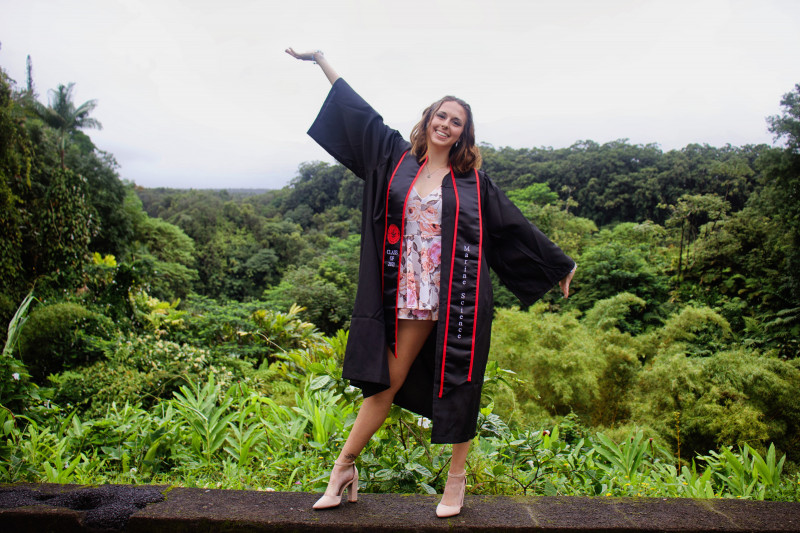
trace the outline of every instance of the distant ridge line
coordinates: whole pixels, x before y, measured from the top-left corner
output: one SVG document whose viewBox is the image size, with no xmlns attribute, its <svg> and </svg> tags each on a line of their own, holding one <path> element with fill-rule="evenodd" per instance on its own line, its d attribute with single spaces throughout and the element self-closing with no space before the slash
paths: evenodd
<svg viewBox="0 0 800 533">
<path fill-rule="evenodd" d="M 137 189 L 142 190 L 148 190 L 170 192 L 197 191 L 218 192 L 225 191 L 232 195 L 239 196 L 253 196 L 263 194 L 278 189 L 262 188 L 233 188 L 193 187 L 149 187 L 137 186 Z"/>
</svg>

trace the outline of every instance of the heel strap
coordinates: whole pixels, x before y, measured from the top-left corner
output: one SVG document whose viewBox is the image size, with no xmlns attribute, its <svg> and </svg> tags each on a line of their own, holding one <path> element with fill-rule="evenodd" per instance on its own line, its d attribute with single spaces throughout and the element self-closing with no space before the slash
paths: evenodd
<svg viewBox="0 0 800 533">
<path fill-rule="evenodd" d="M 466 476 L 466 469 L 463 473 L 459 474 L 453 474 L 448 472 L 448 477 L 457 478 L 465 478 Z"/>
</svg>

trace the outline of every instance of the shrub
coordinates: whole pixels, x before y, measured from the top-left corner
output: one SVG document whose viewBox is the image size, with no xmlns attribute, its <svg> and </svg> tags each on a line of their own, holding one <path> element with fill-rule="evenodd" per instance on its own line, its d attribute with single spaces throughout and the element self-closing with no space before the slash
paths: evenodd
<svg viewBox="0 0 800 533">
<path fill-rule="evenodd" d="M 56 303 L 37 307 L 30 314 L 27 322 L 20 336 L 20 359 L 26 364 L 31 375 L 35 381 L 41 383 L 48 374 L 89 364 L 98 359 L 103 354 L 91 343 L 91 338 L 108 338 L 114 328 L 110 319 L 74 303 Z"/>
<path fill-rule="evenodd" d="M 721 315 L 707 307 L 697 306 L 688 306 L 668 318 L 663 327 L 642 338 L 645 346 L 645 358 L 655 353 L 675 353 L 680 352 L 691 355 L 706 356 L 728 347 L 733 336 L 730 325 Z"/>
<path fill-rule="evenodd" d="M 169 331 L 169 339 L 177 342 L 205 346 L 214 357 L 236 358 L 248 361 L 256 367 L 276 361 L 275 353 L 284 353 L 300 348 L 325 346 L 324 338 L 314 325 L 301 319 L 302 308 L 292 305 L 286 313 L 270 310 L 267 303 L 259 301 L 218 303 L 214 300 L 194 295 L 188 299 L 180 306 L 186 311 L 181 328 L 174 328 Z"/>
<path fill-rule="evenodd" d="M 609 298 L 597 301 L 584 317 L 583 323 L 590 328 L 606 331 L 612 328 L 616 328 L 624 332 L 636 332 L 641 331 L 641 323 L 640 316 L 642 311 L 646 306 L 646 301 L 630 293 L 623 292 Z"/>
<path fill-rule="evenodd" d="M 58 403 L 78 408 L 82 412 L 101 413 L 111 402 L 140 404 L 147 408 L 160 399 L 168 398 L 183 384 L 205 379 L 213 373 L 218 381 L 227 385 L 234 379 L 234 371 L 225 365 L 215 364 L 207 350 L 160 339 L 150 335 L 129 335 L 101 343 L 107 359 L 91 365 L 52 376 L 50 380 L 55 389 L 54 400 Z"/>
<path fill-rule="evenodd" d="M 787 361 L 742 349 L 737 349 L 718 353 L 707 357 L 687 357 L 681 354 L 659 356 L 642 372 L 635 416 L 636 420 L 649 421 L 663 435 L 668 436 L 668 443 L 676 450 L 680 446 L 684 457 L 694 453 L 704 453 L 721 445 L 750 445 L 762 451 L 770 440 L 780 449 L 786 451 L 790 461 L 800 461 L 800 408 L 795 400 L 800 386 L 800 365 L 795 360 Z"/>
<path fill-rule="evenodd" d="M 7 324 L 11 319 L 16 309 L 17 303 L 11 295 L 5 292 L 0 292 L 0 324 Z"/>
<path fill-rule="evenodd" d="M 344 288 L 325 278 L 324 274 L 331 275 L 324 265 L 317 271 L 307 267 L 294 268 L 287 270 L 282 280 L 276 287 L 265 291 L 264 298 L 270 307 L 282 311 L 289 311 L 294 304 L 304 307 L 304 316 L 327 334 L 333 334 L 339 329 L 349 327 L 349 322 L 353 307 L 353 294 L 345 284 Z"/>
<path fill-rule="evenodd" d="M 38 395 L 35 384 L 30 383 L 30 376 L 24 364 L 12 355 L 19 340 L 20 334 L 28 318 L 27 313 L 29 307 L 34 300 L 32 290 L 23 300 L 12 317 L 9 321 L 8 332 L 0 357 L 0 405 L 15 412 L 21 412 L 27 402 Z"/>
<path fill-rule="evenodd" d="M 572 411 L 584 416 L 591 412 L 599 399 L 598 381 L 604 366 L 603 354 L 596 349 L 595 341 L 579 323 L 576 312 L 557 314 L 545 313 L 543 304 L 537 304 L 527 312 L 511 309 L 499 309 L 493 325 L 492 354 L 501 367 L 513 370 L 521 380 L 513 387 L 519 421 L 531 421 L 520 413 L 539 412 L 544 408 L 551 415 L 565 415 Z M 511 414 L 505 410 L 498 397 L 498 412 L 505 417 Z"/>
<path fill-rule="evenodd" d="M 667 298 L 669 279 L 666 273 L 667 262 L 665 249 L 653 244 L 660 242 L 664 229 L 654 224 L 633 224 L 627 223 L 618 225 L 612 230 L 604 229 L 596 235 L 592 245 L 585 248 L 577 260 L 579 267 L 578 275 L 580 279 L 591 280 L 585 285 L 580 285 L 574 296 L 570 298 L 570 303 L 584 310 L 590 308 L 598 300 L 609 298 L 622 292 L 627 292 L 635 295 L 646 302 L 648 314 L 642 317 L 650 322 L 657 322 L 657 316 Z"/>
</svg>

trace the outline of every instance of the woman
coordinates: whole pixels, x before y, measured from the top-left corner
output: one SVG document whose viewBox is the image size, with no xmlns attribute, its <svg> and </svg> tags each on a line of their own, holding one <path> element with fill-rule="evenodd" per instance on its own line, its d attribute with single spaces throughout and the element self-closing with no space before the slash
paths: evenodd
<svg viewBox="0 0 800 533">
<path fill-rule="evenodd" d="M 576 264 L 533 226 L 479 168 L 481 161 L 470 106 L 450 95 L 427 107 L 407 142 L 398 132 L 387 127 L 380 116 L 337 75 L 321 51 L 298 53 L 290 48 L 285 51 L 297 59 L 316 62 L 333 86 L 308 134 L 365 182 L 362 212 L 362 236 L 358 287 L 342 374 L 363 391 L 364 400 L 351 431 L 333 467 L 326 492 L 314 505 L 315 510 L 339 506 L 344 490 L 349 489 L 349 502 L 357 501 L 358 472 L 354 462 L 375 431 L 382 425 L 393 402 L 432 420 L 432 443 L 453 443 L 447 483 L 436 513 L 440 517 L 456 516 L 462 508 L 466 481 L 465 461 L 475 432 L 491 330 L 492 292 L 488 270 L 490 266 L 523 303 L 531 304 L 558 282 L 566 298 Z"/>
</svg>

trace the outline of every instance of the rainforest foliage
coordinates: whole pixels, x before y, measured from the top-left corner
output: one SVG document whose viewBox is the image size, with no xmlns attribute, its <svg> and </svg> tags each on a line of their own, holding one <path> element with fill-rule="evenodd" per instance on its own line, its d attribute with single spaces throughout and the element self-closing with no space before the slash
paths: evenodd
<svg viewBox="0 0 800 533">
<path fill-rule="evenodd" d="M 340 369 L 357 280 L 362 182 L 342 166 L 318 162 L 303 163 L 286 188 L 264 191 L 144 189 L 121 180 L 114 157 L 96 148 L 84 130 L 101 126 L 91 115 L 97 102 L 73 103 L 71 83 L 49 92 L 48 104 L 41 103 L 31 78 L 23 89 L 2 73 L 0 81 L 0 318 L 8 327 L 0 367 L 0 481 L 139 482 L 288 490 L 321 489 L 329 466 L 354 419 L 360 395 L 342 379 Z M 800 493 L 800 356 L 800 84 L 781 100 L 779 113 L 766 119 L 777 146 L 690 146 L 665 152 L 656 145 L 581 141 L 565 149 L 481 147 L 485 169 L 529 219 L 574 257 L 579 266 L 568 301 L 553 292 L 526 310 L 498 283 L 496 316 L 479 428 L 467 465 L 473 492 L 799 499 Z M 447 454 L 429 443 L 427 421 L 395 408 L 360 459 L 367 491 L 441 491 Z"/>
</svg>

